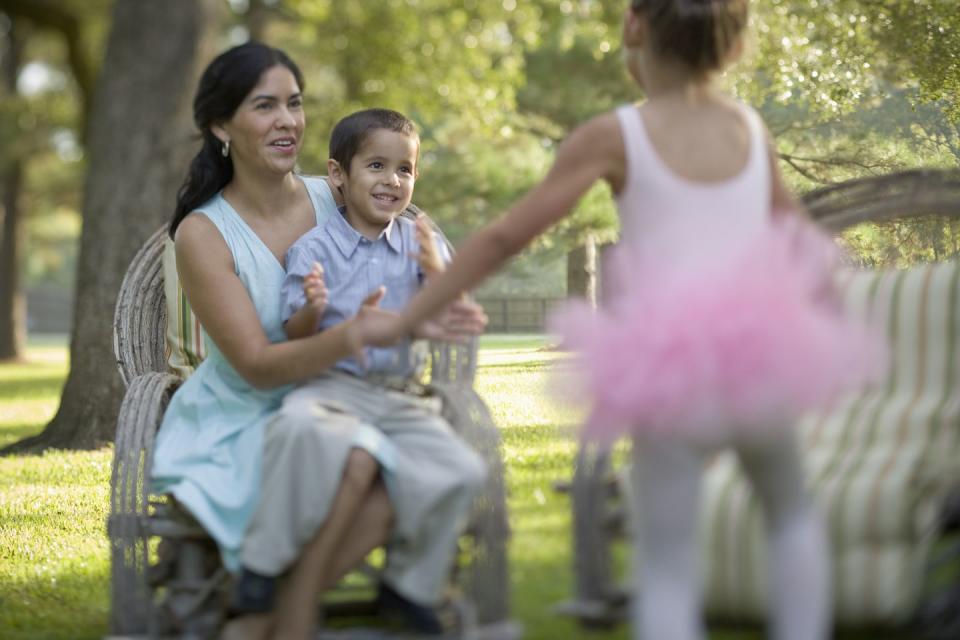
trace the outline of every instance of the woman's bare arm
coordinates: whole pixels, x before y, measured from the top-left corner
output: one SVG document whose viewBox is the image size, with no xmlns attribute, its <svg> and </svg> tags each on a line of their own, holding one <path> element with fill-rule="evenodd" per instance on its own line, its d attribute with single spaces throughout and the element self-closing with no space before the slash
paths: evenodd
<svg viewBox="0 0 960 640">
<path fill-rule="evenodd" d="M 284 326 L 285 332 L 289 340 L 304 338 L 316 333 L 320 317 L 310 305 L 305 305 L 291 315 Z"/>
<path fill-rule="evenodd" d="M 268 340 L 246 288 L 234 271 L 233 257 L 215 225 L 205 215 L 188 215 L 178 228 L 175 241 L 177 264 L 182 286 L 202 326 L 227 359 L 247 382 L 258 388 L 270 388 L 307 379 L 322 372 L 339 360 L 362 348 L 353 318 L 328 330 L 305 339 L 273 344 Z"/>
</svg>

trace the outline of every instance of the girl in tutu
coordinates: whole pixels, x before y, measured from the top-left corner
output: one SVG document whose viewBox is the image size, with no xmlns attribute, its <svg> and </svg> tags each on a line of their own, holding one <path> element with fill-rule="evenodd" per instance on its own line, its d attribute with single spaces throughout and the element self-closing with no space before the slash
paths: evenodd
<svg viewBox="0 0 960 640">
<path fill-rule="evenodd" d="M 465 290 L 471 288 L 571 210 L 592 184 L 606 179 L 615 194 L 621 220 L 621 247 L 606 275 L 603 311 L 594 313 L 584 305 L 562 308 L 553 320 L 568 345 L 576 347 L 593 407 L 584 435 L 609 440 L 621 435 L 633 436 L 633 493 L 639 518 L 635 545 L 638 557 L 633 614 L 634 637 L 652 640 L 703 639 L 695 525 L 703 460 L 721 446 L 733 446 L 764 507 L 770 540 L 772 636 L 781 639 L 826 638 L 831 618 L 826 536 L 805 487 L 798 445 L 787 426 L 798 413 L 826 402 L 841 389 L 859 383 L 874 364 L 865 332 L 841 316 L 830 286 L 832 243 L 807 222 L 782 182 L 766 129 L 755 111 L 714 89 L 713 76 L 741 53 L 749 0 L 633 0 L 625 12 L 623 34 L 627 69 L 648 98 L 641 106 L 627 105 L 580 125 L 561 146 L 548 176 L 504 216 L 468 238 L 445 273 L 427 285 L 398 319 L 385 319 L 374 338 L 387 344 Z"/>
</svg>

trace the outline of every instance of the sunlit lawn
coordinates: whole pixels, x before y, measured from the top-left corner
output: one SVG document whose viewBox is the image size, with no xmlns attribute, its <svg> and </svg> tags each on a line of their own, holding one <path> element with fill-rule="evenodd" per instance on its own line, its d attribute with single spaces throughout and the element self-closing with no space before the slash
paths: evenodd
<svg viewBox="0 0 960 640">
<path fill-rule="evenodd" d="M 104 525 L 107 512 L 111 449 L 89 452 L 52 452 L 42 456 L 0 457 L 0 638 L 96 638 L 104 635 L 107 615 L 108 549 Z M 27 364 L 0 365 L 0 447 L 37 431 L 54 415 L 68 366 L 65 339 L 31 340 Z"/>
<path fill-rule="evenodd" d="M 108 613 L 108 548 L 104 524 L 107 513 L 111 449 L 89 452 L 53 452 L 42 456 L 0 457 L 0 637 L 14 639 L 54 638 L 71 639 L 103 637 Z M 524 625 L 526 638 L 543 640 L 578 639 L 614 640 L 627 638 L 626 630 L 587 632 L 552 613 L 552 605 L 572 595 L 569 499 L 553 492 L 552 482 L 570 475 L 575 446 L 570 436 L 577 415 L 544 395 L 545 365 L 558 354 L 542 348 L 546 342 L 541 336 L 489 336 L 482 343 L 478 387 L 502 430 L 513 535 L 511 546 L 513 615 Z M 27 364 L 0 365 L 0 446 L 37 431 L 54 415 L 68 364 L 65 339 L 31 340 Z M 725 640 L 757 636 L 722 634 Z"/>
</svg>

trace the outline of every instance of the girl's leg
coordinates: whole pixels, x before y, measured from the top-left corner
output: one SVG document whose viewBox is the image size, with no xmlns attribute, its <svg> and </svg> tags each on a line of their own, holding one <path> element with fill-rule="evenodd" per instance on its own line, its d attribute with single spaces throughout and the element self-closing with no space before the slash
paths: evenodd
<svg viewBox="0 0 960 640">
<path fill-rule="evenodd" d="M 379 471 L 378 462 L 364 450 L 353 449 L 348 458 L 341 483 L 326 519 L 314 537 L 307 545 L 296 561 L 286 579 L 282 581 L 274 614 L 274 638 L 289 640 L 306 640 L 316 633 L 319 596 L 323 585 L 329 583 L 331 575 L 337 565 L 336 558 L 340 552 L 339 545 L 361 511 L 364 500 L 368 495 Z"/>
<path fill-rule="evenodd" d="M 633 446 L 632 482 L 635 514 L 634 571 L 633 636 L 635 640 L 693 640 L 705 637 L 701 609 L 697 535 L 697 518 L 703 456 L 697 451 L 675 442 L 661 439 L 635 437 Z"/>
<path fill-rule="evenodd" d="M 828 637 L 831 623 L 831 599 L 829 579 L 828 547 L 824 526 L 805 488 L 801 458 L 795 438 L 791 431 L 769 433 L 763 440 L 746 442 L 737 448 L 742 466 L 760 499 L 767 519 L 773 606 L 772 637 L 776 640 L 820 640 Z"/>
</svg>

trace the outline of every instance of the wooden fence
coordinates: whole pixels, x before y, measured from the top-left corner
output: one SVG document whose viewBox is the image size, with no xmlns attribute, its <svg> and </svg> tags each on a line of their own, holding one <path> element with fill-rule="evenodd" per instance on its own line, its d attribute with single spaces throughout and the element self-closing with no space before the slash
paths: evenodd
<svg viewBox="0 0 960 640">
<path fill-rule="evenodd" d="M 529 297 L 508 297 L 504 298 L 486 297 L 478 297 L 477 302 L 482 305 L 489 318 L 487 332 L 500 333 L 539 333 L 545 331 L 545 320 L 548 312 L 552 306 L 563 299 L 562 297 L 539 298 Z"/>
</svg>

